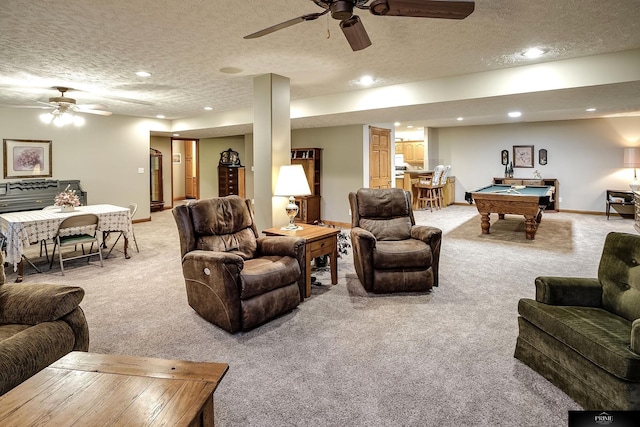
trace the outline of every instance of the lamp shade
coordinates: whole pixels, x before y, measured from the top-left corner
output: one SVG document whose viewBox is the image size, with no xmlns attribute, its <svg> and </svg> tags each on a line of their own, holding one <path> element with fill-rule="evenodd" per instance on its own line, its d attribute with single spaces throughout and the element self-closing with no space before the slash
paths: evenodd
<svg viewBox="0 0 640 427">
<path fill-rule="evenodd" d="M 635 168 L 640 167 L 640 147 L 629 147 L 624 149 L 624 167 Z"/>
<path fill-rule="evenodd" d="M 311 191 L 302 165 L 285 165 L 280 167 L 280 169 L 275 188 L 274 193 L 275 196 L 283 196 L 287 197 L 292 196 L 296 196 L 311 195 Z"/>
</svg>

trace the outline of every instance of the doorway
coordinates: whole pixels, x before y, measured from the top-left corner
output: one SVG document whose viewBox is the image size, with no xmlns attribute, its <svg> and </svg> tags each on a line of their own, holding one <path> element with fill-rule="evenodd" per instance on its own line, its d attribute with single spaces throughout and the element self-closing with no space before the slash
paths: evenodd
<svg viewBox="0 0 640 427">
<path fill-rule="evenodd" d="M 370 127 L 369 167 L 370 173 L 369 184 L 369 188 L 391 188 L 391 130 L 373 127 Z"/>
<path fill-rule="evenodd" d="M 199 199 L 199 140 L 189 139 L 176 139 L 172 138 L 172 197 L 173 201 L 193 199 Z"/>
</svg>

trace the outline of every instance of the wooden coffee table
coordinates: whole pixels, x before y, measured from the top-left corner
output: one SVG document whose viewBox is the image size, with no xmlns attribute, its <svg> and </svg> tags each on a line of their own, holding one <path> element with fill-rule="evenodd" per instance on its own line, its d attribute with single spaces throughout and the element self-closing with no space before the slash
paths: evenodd
<svg viewBox="0 0 640 427">
<path fill-rule="evenodd" d="M 101 425 L 151 426 L 156 425 L 185 426 L 214 426 L 213 392 L 229 368 L 225 363 L 204 363 L 129 356 L 95 354 L 82 352 L 72 352 L 0 397 L 0 425 L 46 425 L 57 426 L 84 425 L 88 426 Z"/>
<path fill-rule="evenodd" d="M 270 236 L 288 236 L 301 237 L 305 239 L 306 265 L 306 297 L 311 297 L 311 261 L 313 258 L 328 254 L 330 258 L 331 282 L 333 285 L 337 284 L 337 236 L 340 230 L 335 228 L 324 227 L 305 224 L 302 224 L 302 230 L 283 230 L 277 227 L 267 229 L 262 232 Z"/>
</svg>

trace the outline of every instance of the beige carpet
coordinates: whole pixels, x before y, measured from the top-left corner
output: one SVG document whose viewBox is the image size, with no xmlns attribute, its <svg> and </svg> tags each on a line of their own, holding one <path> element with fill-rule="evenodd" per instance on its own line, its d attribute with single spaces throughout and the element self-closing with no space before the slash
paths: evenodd
<svg viewBox="0 0 640 427">
<path fill-rule="evenodd" d="M 187 304 L 179 259 L 177 232 L 170 210 L 152 214 L 153 221 L 134 225 L 141 251 L 127 261 L 119 251 L 105 261 L 104 268 L 81 261 L 66 267 L 67 275 L 61 276 L 58 267 L 39 275 L 28 268 L 25 282 L 66 283 L 82 286 L 87 292 L 83 303 L 91 333 L 90 351 L 229 363 L 230 368 L 215 395 L 216 426 L 566 426 L 568 410 L 581 409 L 571 399 L 513 357 L 517 328 L 517 300 L 534 295 L 533 281 L 537 275 L 595 276 L 605 235 L 611 230 L 634 233 L 633 221 L 616 217 L 554 213 L 545 213 L 535 241 L 525 241 L 516 215 L 493 227 L 491 235 L 480 236 L 479 216 L 475 207 L 459 205 L 434 212 L 416 211 L 417 222 L 442 228 L 443 236 L 439 287 L 428 293 L 403 295 L 367 295 L 355 276 L 350 256 L 339 259 L 339 284 L 331 287 L 326 271 L 315 272 L 323 285 L 313 287 L 313 295 L 292 312 L 247 333 L 231 335 L 200 319 Z M 30 256 L 37 259 L 37 248 L 31 247 Z M 16 276 L 9 270 L 8 281 Z"/>
</svg>

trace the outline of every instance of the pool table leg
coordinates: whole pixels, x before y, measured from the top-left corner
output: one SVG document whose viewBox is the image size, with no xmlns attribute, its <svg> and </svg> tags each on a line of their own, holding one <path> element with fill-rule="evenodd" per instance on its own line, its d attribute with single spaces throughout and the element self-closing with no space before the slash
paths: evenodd
<svg viewBox="0 0 640 427">
<path fill-rule="evenodd" d="M 482 234 L 490 234 L 490 213 L 481 213 L 481 224 Z"/>
<path fill-rule="evenodd" d="M 526 239 L 529 240 L 534 240 L 537 227 L 536 215 L 525 215 L 525 229 Z"/>
</svg>

